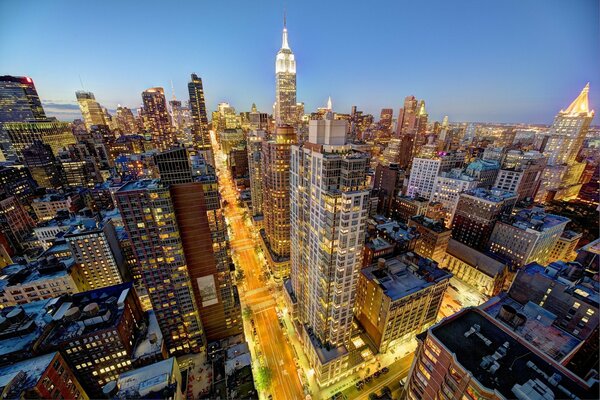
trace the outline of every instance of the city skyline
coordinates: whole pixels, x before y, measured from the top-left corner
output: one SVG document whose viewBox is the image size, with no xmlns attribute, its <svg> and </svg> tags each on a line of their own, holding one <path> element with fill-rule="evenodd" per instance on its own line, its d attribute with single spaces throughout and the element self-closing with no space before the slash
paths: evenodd
<svg viewBox="0 0 600 400">
<path fill-rule="evenodd" d="M 337 112 L 349 112 L 351 105 L 377 116 L 383 107 L 392 107 L 395 118 L 405 96 L 414 95 L 427 101 L 427 110 L 435 121 L 448 114 L 451 121 L 524 122 L 550 124 L 555 113 L 567 106 L 577 90 L 590 81 L 590 108 L 594 109 L 600 96 L 597 73 L 600 63 L 597 2 L 544 2 L 544 8 L 537 4 L 503 4 L 484 11 L 468 0 L 450 7 L 441 4 L 428 10 L 425 5 L 385 4 L 379 11 L 325 4 L 315 7 L 287 4 L 289 40 L 298 64 L 298 101 L 304 102 L 307 111 L 323 106 L 328 96 L 332 97 Z M 97 6 L 89 4 L 74 6 L 68 2 L 50 6 L 42 4 L 35 8 L 4 2 L 0 7 L 4 14 L 16 16 L 1 27 L 0 68 L 5 73 L 29 76 L 34 80 L 49 115 L 65 120 L 81 118 L 75 95 L 76 90 L 92 91 L 99 103 L 112 111 L 120 104 L 133 108 L 141 105 L 141 92 L 151 87 L 163 86 L 167 99 L 171 99 L 171 79 L 178 99 L 186 99 L 189 72 L 196 72 L 204 81 L 208 109 L 214 110 L 218 102 L 227 101 L 240 110 L 248 110 L 254 102 L 262 112 L 272 113 L 274 86 L 272 60 L 280 46 L 284 4 L 273 2 L 256 9 L 238 4 L 239 10 L 225 28 L 210 16 L 219 14 L 226 5 L 206 5 L 204 10 L 189 4 L 179 8 L 159 7 L 154 3 L 137 10 L 120 9 L 131 20 L 126 24 L 110 5 Z M 92 14 L 112 30 L 91 30 L 80 36 L 80 24 L 48 28 L 48 19 L 64 15 L 77 22 Z M 141 41 L 143 22 L 155 19 L 163 24 L 168 34 L 153 36 L 151 47 Z M 177 12 L 184 9 L 188 15 L 204 15 L 202 26 Z M 26 13 L 28 21 L 26 32 L 18 23 Z M 212 36 L 196 51 L 189 51 L 191 46 Z M 159 57 L 148 58 L 156 47 Z M 405 59 L 404 54 L 411 54 L 412 62 Z M 384 62 L 376 58 L 384 53 Z M 327 17 L 334 13 L 338 18 Z"/>
</svg>

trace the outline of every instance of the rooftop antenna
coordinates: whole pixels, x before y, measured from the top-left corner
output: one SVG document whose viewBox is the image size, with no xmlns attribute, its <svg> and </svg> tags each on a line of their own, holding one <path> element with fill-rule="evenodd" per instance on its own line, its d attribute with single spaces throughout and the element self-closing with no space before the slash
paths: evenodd
<svg viewBox="0 0 600 400">
<path fill-rule="evenodd" d="M 176 100 L 174 89 L 172 78 L 170 82 L 171 84 L 172 94 L 173 100 Z"/>
<path fill-rule="evenodd" d="M 82 89 L 83 90 L 85 91 L 84 85 L 80 74 L 78 74 L 80 82 Z"/>
</svg>

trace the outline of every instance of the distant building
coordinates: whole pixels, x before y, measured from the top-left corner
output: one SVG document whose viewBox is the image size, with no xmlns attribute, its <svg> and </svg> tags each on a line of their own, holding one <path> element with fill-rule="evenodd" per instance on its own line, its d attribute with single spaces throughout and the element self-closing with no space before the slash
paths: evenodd
<svg viewBox="0 0 600 400">
<path fill-rule="evenodd" d="M 22 150 L 23 161 L 29 170 L 32 177 L 40 187 L 48 189 L 60 189 L 66 186 L 66 178 L 61 165 L 57 157 L 53 154 L 51 146 L 40 141 L 36 140 L 32 145 Z"/>
<path fill-rule="evenodd" d="M 444 293 L 449 283 L 452 274 L 438 268 L 436 263 L 429 259 L 410 253 L 405 254 L 389 259 L 380 259 L 374 264 L 361 270 L 357 286 L 356 313 L 357 318 L 375 345 L 379 354 L 387 351 L 392 343 L 399 343 L 412 337 L 435 322 L 441 305 Z"/>
<path fill-rule="evenodd" d="M 76 94 L 77 101 L 79 105 L 88 132 L 91 132 L 93 126 L 103 125 L 107 125 L 107 123 L 104 112 L 102 108 L 95 98 L 93 92 L 77 91 Z"/>
<path fill-rule="evenodd" d="M 252 205 L 252 215 L 255 217 L 263 215 L 263 204 L 264 200 L 263 193 L 262 151 L 262 143 L 265 138 L 265 131 L 257 130 L 252 132 L 248 135 L 247 142 L 248 164 Z"/>
<path fill-rule="evenodd" d="M 396 219 L 402 222 L 407 223 L 414 216 L 421 215 L 425 215 L 430 200 L 423 197 L 417 197 L 399 196 L 395 198 L 394 205 L 392 211 L 392 218 Z"/>
<path fill-rule="evenodd" d="M 0 104 L 2 104 L 0 111 L 0 124 L 6 122 L 23 122 L 31 120 L 45 119 L 46 116 L 32 78 L 5 75 L 0 77 Z"/>
<path fill-rule="evenodd" d="M 11 249 L 11 254 L 18 252 L 22 249 L 22 244 L 25 240 L 33 231 L 35 225 L 32 219 L 17 199 L 13 196 L 8 197 L 4 196 L 0 196 L 0 231 L 6 238 Z"/>
<path fill-rule="evenodd" d="M 580 240 L 582 236 L 582 233 L 578 233 L 570 230 L 564 230 L 551 250 L 551 252 L 546 262 L 563 261 L 572 261 L 576 258 L 577 254 L 575 251 Z"/>
<path fill-rule="evenodd" d="M 496 222 L 501 216 L 510 214 L 516 201 L 516 195 L 510 192 L 499 190 L 490 190 L 478 188 L 467 192 L 461 193 L 452 224 L 452 237 L 470 247 L 480 250 L 485 249 Z"/>
<path fill-rule="evenodd" d="M 401 189 L 404 178 L 404 171 L 400 170 L 397 164 L 393 164 L 385 166 L 378 164 L 376 168 L 373 183 L 373 189 L 376 190 L 379 198 L 378 208 L 377 210 L 379 214 L 390 216 L 393 206 L 393 202 Z"/>
<path fill-rule="evenodd" d="M 497 222 L 490 237 L 489 244 L 490 251 L 512 262 L 512 266 L 517 268 L 532 262 L 546 263 L 556 243 L 559 239 L 570 220 L 565 217 L 545 213 L 541 208 L 534 208 L 530 210 L 522 210 L 512 217 L 506 217 Z"/>
<path fill-rule="evenodd" d="M 431 197 L 431 202 L 437 202 L 441 203 L 442 211 L 444 222 L 447 227 L 451 227 L 454 216 L 459 199 L 461 193 L 476 188 L 479 183 L 476 177 L 465 174 L 460 169 L 455 169 L 449 172 L 443 172 L 436 178 Z"/>
<path fill-rule="evenodd" d="M 169 114 L 163 88 L 159 87 L 155 87 L 142 92 L 143 110 L 144 125 L 146 132 L 152 136 L 152 139 L 159 149 L 165 150 L 171 147 L 176 141 L 176 134 L 172 126 L 170 114 Z"/>
<path fill-rule="evenodd" d="M 294 55 L 289 46 L 288 41 L 288 35 L 285 18 L 282 36 L 282 45 L 276 56 L 275 68 L 276 82 L 275 104 L 274 115 L 277 125 L 295 125 L 296 121 L 296 64 Z"/>
<path fill-rule="evenodd" d="M 73 201 L 72 197 L 68 194 L 52 193 L 38 198 L 34 199 L 31 205 L 34 212 L 37 218 L 37 220 L 41 222 L 48 221 L 56 217 L 57 213 L 60 211 L 73 212 L 77 211 L 76 206 Z"/>
<path fill-rule="evenodd" d="M 494 185 L 497 176 L 500 169 L 500 165 L 497 161 L 478 159 L 469 164 L 465 169 L 464 173 L 474 178 L 478 181 L 478 187 L 489 189 Z"/>
<path fill-rule="evenodd" d="M 408 182 L 406 195 L 411 196 L 421 196 L 430 199 L 433 193 L 435 181 L 438 175 L 442 172 L 446 172 L 456 168 L 461 168 L 465 158 L 465 153 L 459 152 L 451 152 L 449 153 L 442 153 L 430 158 L 421 158 L 417 157 L 413 159 Z"/>
<path fill-rule="evenodd" d="M 69 123 L 50 118 L 48 119 L 23 122 L 11 122 L 3 123 L 3 129 L 7 134 L 17 155 L 21 157 L 24 150 L 32 145 L 37 141 L 40 141 L 50 146 L 54 154 L 57 156 L 60 150 L 77 142 L 74 136 Z"/>
<path fill-rule="evenodd" d="M 536 159 L 538 160 L 528 162 L 518 167 L 514 167 L 509 169 L 504 168 L 499 171 L 493 186 L 496 188 L 509 191 L 517 194 L 517 201 L 525 199 L 534 199 L 541 183 L 542 175 L 545 165 L 545 159 Z"/>
</svg>

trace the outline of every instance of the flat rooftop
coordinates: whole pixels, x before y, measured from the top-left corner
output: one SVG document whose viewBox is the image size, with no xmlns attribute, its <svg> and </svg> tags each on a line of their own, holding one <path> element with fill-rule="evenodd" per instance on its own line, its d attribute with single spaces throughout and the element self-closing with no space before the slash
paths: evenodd
<svg viewBox="0 0 600 400">
<path fill-rule="evenodd" d="M 591 388 L 565 368 L 547 358 L 536 354 L 534 348 L 526 346 L 513 334 L 509 334 L 510 330 L 501 329 L 501 324 L 481 310 L 473 309 L 466 309 L 444 320 L 427 332 L 435 337 L 454 355 L 459 363 L 482 385 L 501 394 L 506 398 L 515 398 L 515 391 L 521 389 L 531 381 L 537 381 L 544 385 L 542 393 L 549 393 L 546 398 L 540 394 L 539 398 L 550 399 L 567 398 L 565 390 L 582 399 L 597 398 L 598 384 Z M 492 356 L 496 353 L 498 368 L 495 372 L 491 372 L 489 363 L 494 363 Z M 558 380 L 563 390 L 552 384 L 548 377 Z M 502 355 L 501 347 L 505 348 L 505 355 Z"/>
<path fill-rule="evenodd" d="M 582 341 L 563 330 L 553 324 L 556 318 L 555 315 L 536 304 L 531 302 L 522 305 L 505 294 L 492 299 L 480 306 L 480 308 L 493 318 L 515 332 L 533 346 L 542 351 L 557 362 L 562 362 Z M 515 327 L 500 318 L 499 313 L 504 306 L 508 306 L 517 313 L 521 314 L 526 318 L 522 325 Z"/>
<path fill-rule="evenodd" d="M 410 295 L 436 284 L 443 280 L 452 278 L 452 274 L 437 267 L 437 263 L 429 259 L 417 255 L 413 253 L 406 253 L 399 256 L 385 260 L 385 265 L 381 266 L 377 263 L 362 269 L 361 272 L 368 280 L 377 283 L 382 289 L 385 295 L 389 297 L 392 301 L 396 301 Z"/>
<path fill-rule="evenodd" d="M 501 273 L 506 268 L 506 264 L 494 258 L 489 254 L 483 253 L 464 244 L 452 238 L 449 241 L 446 252 L 452 256 L 464 262 L 474 268 L 482 272 L 486 275 L 491 277 L 495 277 Z"/>
<path fill-rule="evenodd" d="M 178 365 L 174 357 L 140 368 L 119 374 L 118 383 L 119 390 L 115 398 L 161 398 L 167 394 L 163 391 L 168 388 L 172 395 L 178 388 L 176 382 L 171 382 L 171 378 L 174 370 L 178 370 Z"/>
<path fill-rule="evenodd" d="M 38 261 L 26 265 L 16 264 L 12 264 L 2 269 L 0 273 L 0 289 L 16 285 L 27 285 L 39 281 L 55 279 L 69 275 L 70 268 L 76 263 L 72 257 L 58 261 L 54 264 L 44 264 Z"/>
<path fill-rule="evenodd" d="M 537 231 L 544 231 L 555 227 L 562 224 L 566 224 L 571 221 L 569 218 L 553 214 L 545 213 L 542 208 L 534 207 L 533 209 L 523 210 L 519 211 L 512 219 L 512 225 L 521 229 L 525 230 L 529 229 Z"/>
<path fill-rule="evenodd" d="M 515 193 L 499 189 L 494 189 L 476 188 L 471 190 L 464 192 L 464 194 L 478 198 L 487 201 L 495 203 L 499 203 L 517 197 Z"/>
<path fill-rule="evenodd" d="M 160 187 L 160 179 L 143 179 L 129 182 L 122 186 L 117 192 L 122 192 L 139 190 L 154 189 Z"/>
<path fill-rule="evenodd" d="M 51 362 L 58 352 L 54 352 L 48 354 L 26 360 L 2 367 L 0 367 L 0 393 L 6 390 L 7 385 L 11 386 L 9 390 L 5 393 L 3 398 L 25 398 L 24 392 L 34 387 L 39 381 Z M 18 375 L 23 375 L 22 379 Z"/>
</svg>

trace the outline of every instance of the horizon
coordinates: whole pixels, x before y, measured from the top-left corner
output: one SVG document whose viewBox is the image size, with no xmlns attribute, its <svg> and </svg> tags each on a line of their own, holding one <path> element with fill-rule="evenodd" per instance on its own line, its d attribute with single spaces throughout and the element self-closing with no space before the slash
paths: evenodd
<svg viewBox="0 0 600 400">
<path fill-rule="evenodd" d="M 362 15 L 353 4 L 286 5 L 290 46 L 298 63 L 298 102 L 304 102 L 307 114 L 324 105 L 331 95 L 335 112 L 348 113 L 352 105 L 378 119 L 381 108 L 393 108 L 395 119 L 406 96 L 412 95 L 425 100 L 429 115 L 436 121 L 448 114 L 450 122 L 530 124 L 549 125 L 559 111 L 567 107 L 586 83 L 590 82 L 590 105 L 595 110 L 600 94 L 600 44 L 597 2 L 592 0 L 570 3 L 555 1 L 533 1 L 527 4 L 512 0 L 486 11 L 473 0 L 462 0 L 450 6 L 436 0 L 432 6 L 386 2 L 370 9 L 361 6 Z M 76 90 L 92 91 L 99 103 L 114 113 L 117 103 L 135 109 L 141 104 L 141 92 L 150 87 L 163 86 L 167 100 L 171 98 L 171 79 L 179 100 L 188 101 L 187 84 L 191 73 L 196 72 L 203 80 L 208 110 L 215 110 L 218 103 L 228 101 L 238 112 L 248 111 L 254 102 L 262 112 L 271 113 L 274 100 L 274 57 L 280 46 L 284 4 L 276 1 L 262 2 L 260 8 L 236 1 L 225 4 L 198 4 L 191 2 L 174 5 L 151 2 L 142 8 L 111 1 L 101 5 L 68 1 L 30 6 L 14 1 L 0 3 L 2 14 L 14 16 L 0 27 L 0 70 L 2 74 L 29 76 L 33 79 L 47 114 L 68 121 L 81 117 L 75 97 Z M 48 25 L 57 17 L 79 22 L 93 14 L 98 24 L 84 31 L 81 25 Z M 157 21 L 162 26 L 147 44 L 143 33 L 148 21 Z M 222 20 L 215 17 L 234 4 L 237 12 Z M 119 14 L 110 6 L 119 5 Z"/>
</svg>

